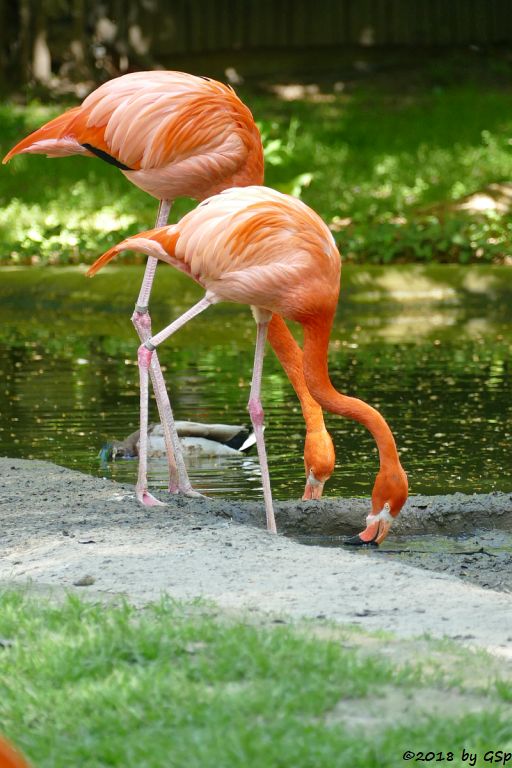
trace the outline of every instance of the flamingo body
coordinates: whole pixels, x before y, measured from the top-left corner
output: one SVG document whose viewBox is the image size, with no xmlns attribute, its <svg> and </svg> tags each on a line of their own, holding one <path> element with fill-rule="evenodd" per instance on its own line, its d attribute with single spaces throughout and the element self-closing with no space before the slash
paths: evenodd
<svg viewBox="0 0 512 768">
<path fill-rule="evenodd" d="M 186 273 L 220 300 L 248 304 L 299 322 L 309 315 L 325 310 L 333 312 L 338 299 L 341 261 L 331 232 L 317 214 L 299 200 L 265 187 L 255 186 L 228 190 L 203 202 L 176 225 L 146 232 L 126 240 L 99 258 L 87 273 L 92 276 L 120 250 L 131 249 L 152 255 Z"/>
<path fill-rule="evenodd" d="M 17 144 L 4 158 L 4 164 L 16 154 L 29 153 L 46 154 L 51 157 L 67 156 L 72 154 L 95 155 L 117 166 L 131 182 L 160 200 L 173 200 L 181 195 L 201 200 L 228 187 L 263 183 L 263 152 L 260 135 L 250 111 L 230 87 L 214 80 L 173 71 L 147 71 L 127 74 L 107 82 L 92 92 L 80 106 L 69 110 L 40 128 Z"/>
<path fill-rule="evenodd" d="M 263 413 L 259 399 L 262 353 L 266 330 L 273 314 L 299 322 L 304 328 L 303 374 L 306 386 L 315 400 L 328 410 L 358 421 L 370 430 L 379 447 L 380 467 L 372 493 L 372 513 L 358 543 L 383 541 L 407 497 L 407 477 L 401 466 L 392 432 L 380 413 L 362 401 L 337 392 L 330 382 L 327 366 L 328 342 L 338 298 L 341 260 L 331 233 L 320 217 L 299 200 L 264 187 L 253 186 L 227 190 L 204 201 L 176 225 L 155 229 L 125 240 L 100 257 L 87 272 L 91 277 L 123 249 L 141 251 L 180 269 L 205 288 L 206 297 L 166 329 L 152 337 L 139 349 L 139 367 L 148 369 L 153 349 L 210 304 L 223 300 L 251 305 L 258 327 L 258 335 L 249 409 L 257 437 L 262 440 Z M 322 466 L 310 469 L 312 486 L 324 483 L 329 474 Z M 269 482 L 266 494 L 267 518 L 273 519 Z M 266 458 L 259 445 L 260 462 Z M 262 477 L 266 473 L 262 462 Z"/>
</svg>

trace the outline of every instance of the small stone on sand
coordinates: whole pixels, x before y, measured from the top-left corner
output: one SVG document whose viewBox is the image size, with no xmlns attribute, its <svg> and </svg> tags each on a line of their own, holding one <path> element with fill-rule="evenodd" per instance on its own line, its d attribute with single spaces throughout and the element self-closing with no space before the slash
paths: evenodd
<svg viewBox="0 0 512 768">
<path fill-rule="evenodd" d="M 80 587 L 90 586 L 94 584 L 96 579 L 92 576 L 90 575 L 86 575 L 74 581 L 72 585 Z"/>
</svg>

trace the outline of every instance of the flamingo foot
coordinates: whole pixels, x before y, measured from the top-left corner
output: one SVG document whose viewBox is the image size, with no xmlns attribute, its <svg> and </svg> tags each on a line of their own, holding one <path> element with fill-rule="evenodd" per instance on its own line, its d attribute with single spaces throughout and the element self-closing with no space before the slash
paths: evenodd
<svg viewBox="0 0 512 768">
<path fill-rule="evenodd" d="M 169 484 L 168 490 L 170 494 L 178 495 L 179 494 L 192 498 L 206 498 L 204 495 L 192 488 L 192 486 L 188 485 L 183 486 L 178 483 L 173 482 Z"/>
<path fill-rule="evenodd" d="M 191 487 L 188 488 L 181 491 L 186 496 L 192 498 L 206 498 L 206 496 L 197 491 Z"/>
<path fill-rule="evenodd" d="M 138 501 L 145 506 L 153 507 L 154 506 L 167 506 L 155 497 L 146 489 L 136 489 L 136 496 Z"/>
</svg>

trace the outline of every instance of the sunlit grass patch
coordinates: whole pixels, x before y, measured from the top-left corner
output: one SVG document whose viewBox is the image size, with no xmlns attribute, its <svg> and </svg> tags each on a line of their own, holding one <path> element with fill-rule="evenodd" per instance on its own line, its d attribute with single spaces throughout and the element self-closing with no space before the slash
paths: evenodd
<svg viewBox="0 0 512 768">
<path fill-rule="evenodd" d="M 139 611 L 127 604 L 93 604 L 71 597 L 59 604 L 13 592 L 3 592 L 0 603 L 1 671 L 0 717 L 3 730 L 40 768 L 80 766 L 202 766 L 326 766 L 338 765 L 342 754 L 354 766 L 395 765 L 405 750 L 448 750 L 465 743 L 477 749 L 511 739 L 512 727 L 505 717 L 506 698 L 491 686 L 480 702 L 476 693 L 467 694 L 458 682 L 449 695 L 461 703 L 461 710 L 417 711 L 423 688 L 434 703 L 449 694 L 450 677 L 430 666 L 423 668 L 425 641 L 418 657 L 403 662 L 379 652 L 380 645 L 392 646 L 393 637 L 368 636 L 360 631 L 326 627 L 325 633 L 314 631 L 315 625 L 273 624 L 253 616 L 249 622 L 217 614 L 216 608 L 203 604 L 181 604 L 166 600 Z M 385 711 L 388 702 L 396 701 L 396 713 Z M 465 695 L 471 696 L 470 709 L 465 707 Z"/>
</svg>

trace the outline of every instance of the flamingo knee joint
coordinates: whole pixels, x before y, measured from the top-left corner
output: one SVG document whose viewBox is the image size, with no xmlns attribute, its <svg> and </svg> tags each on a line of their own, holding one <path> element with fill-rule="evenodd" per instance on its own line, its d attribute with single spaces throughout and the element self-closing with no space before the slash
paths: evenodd
<svg viewBox="0 0 512 768">
<path fill-rule="evenodd" d="M 147 341 L 139 347 L 137 356 L 138 360 L 138 364 L 140 368 L 148 370 L 150 368 L 153 352 L 155 348 L 151 344 L 151 350 L 147 345 Z"/>
<path fill-rule="evenodd" d="M 263 408 L 260 401 L 256 399 L 251 398 L 248 403 L 248 410 L 252 421 L 254 426 L 262 426 L 264 422 L 264 413 Z"/>
</svg>

